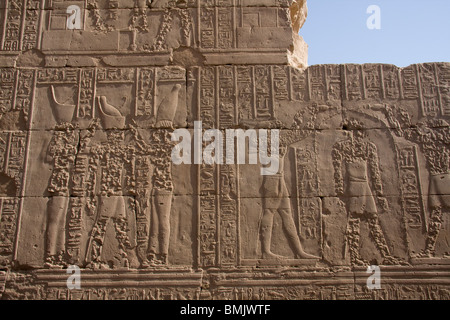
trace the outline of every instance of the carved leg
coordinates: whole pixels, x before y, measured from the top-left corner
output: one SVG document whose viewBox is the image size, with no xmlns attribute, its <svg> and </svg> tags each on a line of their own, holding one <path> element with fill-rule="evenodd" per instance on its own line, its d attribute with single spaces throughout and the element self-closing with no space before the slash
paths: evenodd
<svg viewBox="0 0 450 320">
<path fill-rule="evenodd" d="M 383 232 L 380 225 L 378 217 L 376 214 L 373 214 L 368 220 L 371 236 L 375 243 L 379 251 L 383 258 L 383 265 L 406 265 L 407 263 L 401 259 L 395 257 L 391 255 Z"/>
<path fill-rule="evenodd" d="M 122 267 L 129 267 L 128 255 L 126 250 L 131 247 L 131 246 L 127 232 L 127 223 L 126 218 L 119 218 L 114 220 L 114 222 L 116 234 L 116 239 L 118 240 L 119 246 L 119 251 Z"/>
<path fill-rule="evenodd" d="M 69 198 L 61 196 L 55 196 L 49 200 L 47 208 L 47 226 L 46 235 L 47 239 L 46 252 L 46 258 L 45 267 L 57 267 L 62 265 L 62 258 L 65 248 L 65 233 L 66 215 Z"/>
<path fill-rule="evenodd" d="M 434 256 L 435 252 L 435 248 L 437 240 L 441 227 L 442 227 L 443 219 L 442 209 L 439 207 L 437 207 L 432 210 L 426 242 L 425 249 L 423 255 L 429 257 L 430 257 Z"/>
<path fill-rule="evenodd" d="M 368 219 L 368 222 L 371 236 L 375 243 L 377 248 L 384 259 L 390 256 L 390 254 L 385 237 L 380 225 L 378 217 L 375 214 Z"/>
<path fill-rule="evenodd" d="M 99 268 L 102 264 L 101 260 L 101 256 L 106 230 L 107 225 L 110 218 L 108 217 L 101 217 L 97 222 L 92 231 L 91 258 L 93 268 Z"/>
<path fill-rule="evenodd" d="M 299 258 L 308 259 L 318 259 L 320 258 L 313 255 L 308 254 L 303 250 L 295 225 L 290 209 L 279 209 L 278 211 L 282 219 L 283 225 L 286 232 L 288 241 L 293 245 L 295 252 L 295 256 Z"/>
<path fill-rule="evenodd" d="M 271 252 L 271 243 L 273 227 L 274 209 L 265 209 L 261 223 L 261 234 L 262 254 L 264 259 L 285 259 L 282 256 L 276 255 Z"/>
<path fill-rule="evenodd" d="M 364 266 L 369 264 L 361 259 L 359 250 L 360 244 L 360 218 L 350 218 L 348 223 L 347 230 L 347 238 L 349 249 L 351 264 L 355 266 Z"/>
<path fill-rule="evenodd" d="M 150 232 L 149 242 L 148 261 L 149 265 L 154 265 L 156 261 L 156 256 L 159 252 L 159 217 L 157 213 L 156 204 L 153 204 L 151 207 Z M 152 198 L 155 199 L 155 197 Z"/>
<path fill-rule="evenodd" d="M 168 253 L 170 237 L 170 215 L 172 203 L 172 199 L 173 193 L 165 191 L 157 191 L 155 198 L 155 205 L 157 213 L 159 220 L 159 240 L 161 260 L 162 264 L 167 264 Z"/>
</svg>

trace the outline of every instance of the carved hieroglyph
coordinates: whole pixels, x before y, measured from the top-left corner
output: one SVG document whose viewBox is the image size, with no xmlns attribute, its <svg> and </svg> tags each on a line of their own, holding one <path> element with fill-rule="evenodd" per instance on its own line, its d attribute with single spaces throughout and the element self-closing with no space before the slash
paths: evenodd
<svg viewBox="0 0 450 320">
<path fill-rule="evenodd" d="M 193 1 L 75 0 L 10 0 L 0 3 L 0 179 L 0 297 L 6 299 L 449 299 L 450 231 L 450 63 L 428 63 L 399 68 L 388 64 L 306 66 L 306 45 L 297 34 L 307 16 L 306 1 L 264 0 Z M 279 130 L 279 168 L 273 175 L 261 176 L 262 164 L 173 164 L 171 156 L 176 143 L 172 139 L 173 131 L 184 127 L 194 135 L 195 121 L 201 121 L 203 130 L 255 129 Z M 367 265 L 381 265 L 383 289 L 371 291 L 366 288 Z M 82 289 L 68 291 L 66 268 L 74 264 L 82 269 Z"/>
</svg>

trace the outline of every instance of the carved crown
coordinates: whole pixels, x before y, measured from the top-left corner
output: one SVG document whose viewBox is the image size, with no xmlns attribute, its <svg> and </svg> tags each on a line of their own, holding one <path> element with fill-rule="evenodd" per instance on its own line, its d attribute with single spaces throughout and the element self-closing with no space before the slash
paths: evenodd
<svg viewBox="0 0 450 320">
<path fill-rule="evenodd" d="M 54 117 L 58 124 L 66 123 L 70 123 L 72 121 L 74 113 L 76 107 L 75 105 L 65 104 L 59 103 L 56 99 L 55 89 L 54 86 L 51 86 L 51 93 L 52 97 L 51 102 L 52 110 Z"/>
<path fill-rule="evenodd" d="M 159 106 L 157 114 L 157 127 L 160 127 L 164 123 L 172 123 L 174 119 L 177 110 L 178 104 L 178 100 L 179 92 L 181 88 L 181 84 L 176 84 L 172 89 L 171 93 L 163 100 Z"/>
</svg>

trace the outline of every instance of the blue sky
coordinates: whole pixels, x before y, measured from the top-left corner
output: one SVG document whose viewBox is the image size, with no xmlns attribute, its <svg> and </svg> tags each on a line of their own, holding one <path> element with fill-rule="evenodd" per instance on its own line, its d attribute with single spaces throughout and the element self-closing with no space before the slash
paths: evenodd
<svg viewBox="0 0 450 320">
<path fill-rule="evenodd" d="M 308 17 L 304 26 L 300 32 L 309 46 L 309 65 L 329 63 L 388 63 L 403 67 L 414 63 L 427 62 L 450 62 L 450 0 L 308 0 Z M 381 10 L 381 30 L 371 30 L 367 28 L 366 22 L 370 15 L 365 12 L 370 5 L 378 5 Z"/>
</svg>

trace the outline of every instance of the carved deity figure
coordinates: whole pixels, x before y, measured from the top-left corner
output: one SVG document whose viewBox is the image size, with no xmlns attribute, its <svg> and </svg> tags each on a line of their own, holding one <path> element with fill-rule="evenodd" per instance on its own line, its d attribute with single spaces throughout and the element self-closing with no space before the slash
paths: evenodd
<svg viewBox="0 0 450 320">
<path fill-rule="evenodd" d="M 167 265 L 168 261 L 169 244 L 170 236 L 170 215 L 172 204 L 173 191 L 172 172 L 172 160 L 171 158 L 172 150 L 175 144 L 171 140 L 171 134 L 173 131 L 173 122 L 178 106 L 178 97 L 181 86 L 175 85 L 168 97 L 163 100 L 159 107 L 155 126 L 151 129 L 150 136 L 150 141 L 148 144 L 140 138 L 140 152 L 144 155 L 148 155 L 151 163 L 153 167 L 151 199 L 153 203 L 150 215 L 150 230 L 148 242 L 147 257 L 140 257 L 142 261 L 141 266 L 145 268 L 150 266 Z"/>
<path fill-rule="evenodd" d="M 46 237 L 47 238 L 45 267 L 60 267 L 64 266 L 65 238 L 65 224 L 68 205 L 70 195 L 69 190 L 70 174 L 73 168 L 75 157 L 77 150 L 78 139 L 73 125 L 69 123 L 64 123 L 55 127 L 54 135 L 48 148 L 47 161 L 53 164 L 53 168 L 48 188 L 48 191 L 51 196 L 47 208 L 47 224 Z"/>
<path fill-rule="evenodd" d="M 425 157 L 427 167 L 430 173 L 429 181 L 428 200 L 428 205 L 431 212 L 428 227 L 425 248 L 419 255 L 419 257 L 433 257 L 435 254 L 436 243 L 442 227 L 443 219 L 443 214 L 450 211 L 450 126 L 447 121 L 440 119 L 432 119 L 412 126 L 410 115 L 400 107 L 384 105 L 384 111 L 390 125 L 395 128 L 394 132 L 397 136 L 402 137 L 418 145 L 422 151 Z M 445 256 L 450 256 L 450 252 L 445 252 Z"/>
<path fill-rule="evenodd" d="M 66 252 L 67 262 L 72 265 L 83 265 L 81 242 L 83 235 L 83 221 L 87 216 L 91 217 L 95 214 L 98 202 L 95 191 L 97 178 L 96 176 L 98 167 L 96 158 L 91 156 L 91 148 L 96 146 L 92 140 L 95 135 L 97 130 L 100 126 L 99 119 L 93 119 L 86 130 L 80 133 L 78 150 L 75 160 L 71 181 L 71 196 L 69 204 L 69 211 L 67 221 L 66 237 L 67 241 L 66 248 Z"/>
<path fill-rule="evenodd" d="M 350 257 L 352 265 L 367 265 L 368 263 L 361 258 L 359 250 L 360 240 L 360 223 L 362 219 L 367 221 L 370 229 L 371 236 L 384 260 L 382 264 L 399 264 L 401 261 L 391 255 L 385 239 L 384 233 L 379 222 L 377 204 L 385 211 L 389 210 L 387 199 L 383 195 L 383 189 L 378 158 L 377 147 L 373 143 L 366 140 L 366 134 L 361 123 L 356 120 L 350 120 L 349 127 L 352 129 L 347 140 L 337 142 L 333 148 L 332 154 L 334 169 L 334 180 L 336 193 L 346 204 L 349 217 L 347 229 L 347 242 L 349 247 Z"/>
<path fill-rule="evenodd" d="M 53 168 L 48 187 L 50 198 L 47 205 L 46 249 L 45 254 L 45 262 L 44 266 L 48 268 L 59 268 L 65 266 L 64 256 L 65 254 L 65 225 L 70 193 L 70 175 L 73 169 L 75 157 L 77 152 L 78 138 L 74 126 L 71 122 L 75 108 L 75 105 L 63 104 L 56 101 L 55 89 L 52 85 L 51 90 L 51 101 L 52 111 L 57 124 L 55 127 L 53 135 L 47 150 L 46 162 L 51 163 Z"/>
<path fill-rule="evenodd" d="M 405 130 L 404 135 L 406 139 L 416 143 L 420 146 L 427 162 L 427 166 L 430 171 L 428 197 L 428 205 L 431 211 L 425 248 L 421 255 L 424 257 L 434 257 L 436 244 L 443 222 L 443 212 L 450 212 L 450 126 L 445 120 L 431 120 L 426 123 L 422 123 L 411 129 Z M 446 252 L 445 255 L 450 257 L 450 252 Z"/>
<path fill-rule="evenodd" d="M 92 155 L 97 162 L 100 170 L 100 180 L 101 186 L 96 223 L 92 231 L 89 245 L 91 262 L 90 267 L 95 268 L 109 268 L 110 266 L 102 260 L 102 250 L 104 245 L 105 235 L 109 221 L 113 221 L 117 240 L 119 244 L 119 258 L 121 267 L 128 267 L 129 263 L 126 250 L 131 246 L 127 231 L 127 221 L 126 206 L 123 194 L 123 185 L 125 166 L 129 161 L 129 155 L 132 149 L 124 144 L 124 133 L 122 129 L 124 128 L 125 119 L 116 108 L 107 103 L 106 97 L 98 97 L 98 102 L 102 123 L 107 135 L 107 142 L 92 148 Z"/>
<path fill-rule="evenodd" d="M 284 174 L 284 160 L 290 145 L 302 140 L 308 135 L 304 130 L 291 130 L 280 137 L 279 154 L 279 169 L 277 173 L 272 175 L 264 175 L 262 189 L 263 197 L 263 214 L 261 222 L 261 242 L 262 254 L 264 259 L 286 259 L 271 252 L 271 242 L 273 230 L 273 223 L 275 212 L 280 215 L 287 238 L 294 250 L 295 258 L 306 259 L 319 259 L 319 257 L 306 253 L 303 248 L 300 241 L 293 218 L 289 194 L 286 186 Z"/>
<path fill-rule="evenodd" d="M 69 30 L 78 30 L 82 29 L 81 16 L 81 10 L 79 6 L 75 5 L 71 5 L 67 8 L 66 12 L 69 16 L 66 23 L 66 28 Z"/>
</svg>

